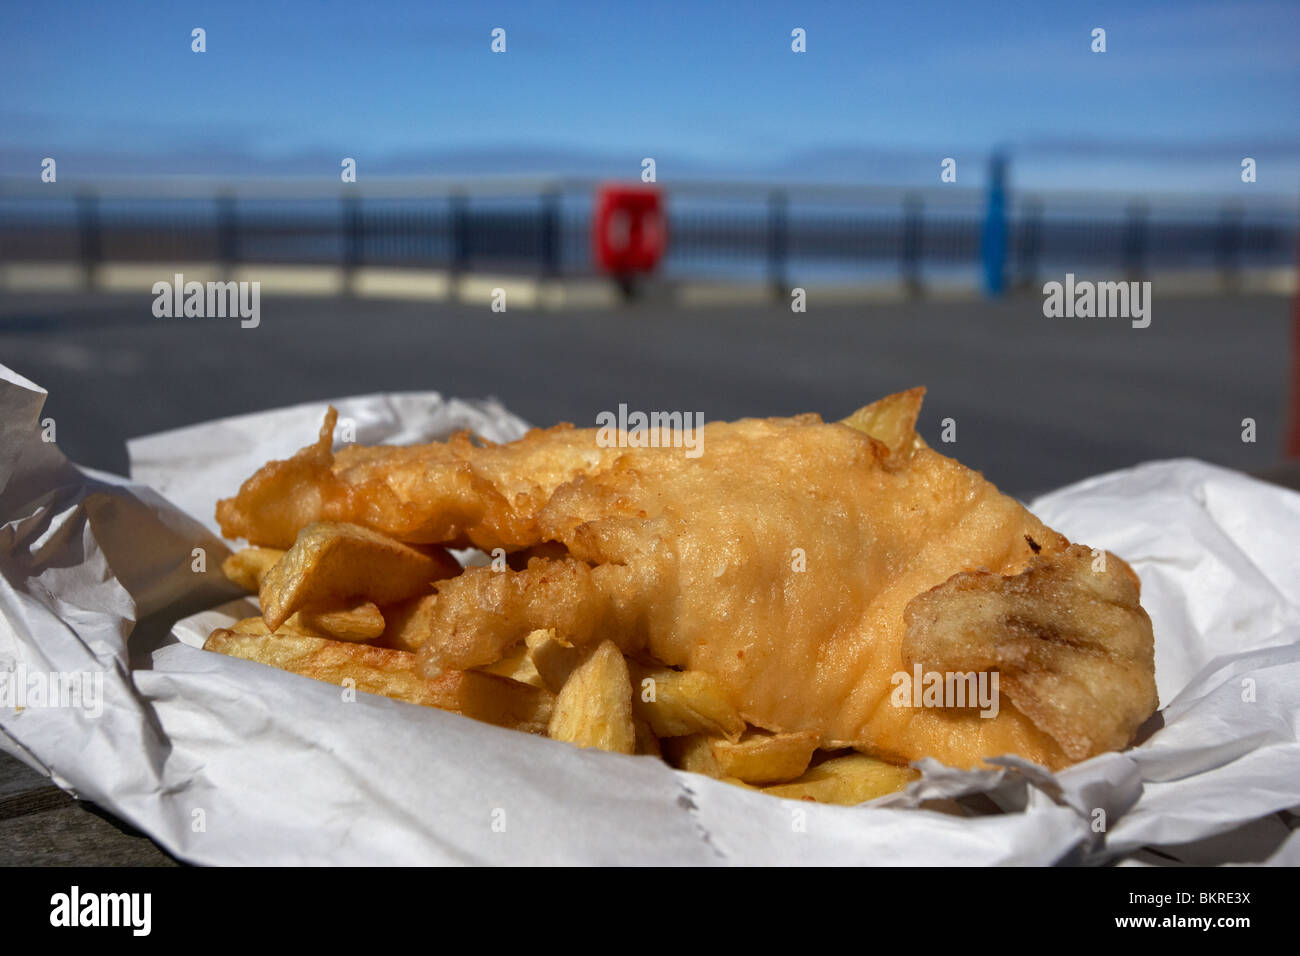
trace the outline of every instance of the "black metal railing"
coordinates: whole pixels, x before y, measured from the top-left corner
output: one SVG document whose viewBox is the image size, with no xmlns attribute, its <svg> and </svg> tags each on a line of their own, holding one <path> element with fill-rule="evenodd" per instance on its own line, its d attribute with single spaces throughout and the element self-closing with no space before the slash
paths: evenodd
<svg viewBox="0 0 1300 956">
<path fill-rule="evenodd" d="M 216 262 L 230 266 L 263 263 L 338 266 L 351 273 L 364 267 L 444 269 L 455 275 L 477 270 L 528 273 L 551 278 L 593 274 L 590 227 L 595 181 L 558 180 L 435 182 L 410 181 L 327 188 L 304 183 L 212 184 L 103 183 L 92 187 L 0 181 L 0 260 L 12 263 L 76 262 L 90 275 L 107 262 Z M 784 296 L 792 283 L 896 281 L 916 292 L 943 275 L 978 272 L 987 201 L 981 190 L 951 187 L 920 190 L 694 183 L 664 185 L 670 241 L 661 272 L 668 277 L 763 281 Z M 1198 269 L 1216 272 L 1230 289 L 1247 269 L 1293 267 L 1297 234 L 1295 210 L 1285 199 L 1157 196 L 1131 197 L 1035 192 L 1010 195 L 1007 203 L 1005 264 L 1009 284 L 1026 286 L 1065 271 L 1106 272 L 1133 278 L 1159 271 Z"/>
</svg>

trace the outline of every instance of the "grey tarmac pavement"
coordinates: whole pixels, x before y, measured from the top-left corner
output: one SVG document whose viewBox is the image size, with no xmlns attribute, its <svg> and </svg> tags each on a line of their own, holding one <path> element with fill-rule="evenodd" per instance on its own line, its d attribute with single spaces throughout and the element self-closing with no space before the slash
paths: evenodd
<svg viewBox="0 0 1300 956">
<path fill-rule="evenodd" d="M 260 327 L 242 330 L 237 319 L 158 319 L 151 314 L 152 295 L 0 295 L 0 361 L 49 390 L 46 413 L 55 419 L 59 444 L 74 461 L 124 474 L 126 437 L 285 404 L 381 391 L 434 390 L 461 397 L 494 395 L 531 422 L 593 424 L 598 411 L 618 409 L 702 411 L 708 420 L 814 411 L 832 419 L 892 390 L 923 383 L 930 389 L 921 425 L 927 440 L 1022 496 L 1145 460 L 1189 455 L 1248 471 L 1267 470 L 1280 459 L 1290 353 L 1290 301 L 1280 296 L 1162 297 L 1156 288 L 1151 327 L 1135 330 L 1123 319 L 1047 319 L 1036 295 L 989 301 L 819 304 L 814 294 L 804 315 L 778 305 L 685 307 L 650 301 L 627 308 L 491 312 L 487 306 L 374 299 L 265 297 Z M 939 442 L 942 419 L 956 421 L 956 443 Z M 1242 419 L 1256 420 L 1257 442 L 1242 442 Z"/>
</svg>

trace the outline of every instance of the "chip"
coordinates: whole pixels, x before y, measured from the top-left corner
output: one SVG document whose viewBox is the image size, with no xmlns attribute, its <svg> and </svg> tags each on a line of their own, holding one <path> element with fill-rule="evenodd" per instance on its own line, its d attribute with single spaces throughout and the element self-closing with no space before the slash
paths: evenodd
<svg viewBox="0 0 1300 956">
<path fill-rule="evenodd" d="M 634 684 L 633 706 L 638 716 L 647 721 L 659 738 L 702 734 L 738 739 L 745 729 L 745 721 L 727 698 L 720 684 L 708 674 L 698 671 L 677 671 L 670 668 L 630 661 L 630 670 Z"/>
<path fill-rule="evenodd" d="M 907 784 L 920 777 L 920 772 L 909 767 L 900 767 L 863 754 L 851 754 L 830 758 L 812 767 L 796 779 L 786 783 L 763 787 L 762 791 L 774 796 L 842 805 L 855 805 L 903 789 Z"/>
<path fill-rule="evenodd" d="M 550 737 L 580 746 L 627 754 L 636 753 L 637 735 L 631 701 L 632 691 L 627 665 L 621 652 L 611 641 L 604 641 L 592 651 L 585 661 L 573 670 L 557 697 L 548 730 Z"/>
<path fill-rule="evenodd" d="M 445 549 L 417 549 L 362 526 L 342 523 L 320 522 L 303 527 L 294 544 L 263 578 L 258 592 L 264 619 L 273 630 L 303 607 L 341 607 L 357 601 L 370 601 L 378 605 L 392 604 L 418 595 L 434 581 L 459 573 L 461 567 Z"/>
<path fill-rule="evenodd" d="M 251 593 L 257 593 L 262 580 L 269 571 L 283 556 L 285 552 L 279 549 L 258 547 L 248 547 L 232 554 L 222 562 L 222 573 L 231 581 Z"/>
<path fill-rule="evenodd" d="M 755 731 L 746 734 L 738 740 L 710 739 L 710 748 L 722 776 L 737 778 L 747 783 L 768 784 L 789 781 L 801 776 L 807 768 L 818 743 L 816 733 L 788 733 L 772 734 Z"/>
<path fill-rule="evenodd" d="M 251 634 L 218 628 L 207 640 L 203 649 L 271 666 L 338 686 L 350 679 L 355 689 L 458 714 L 495 725 L 537 734 L 544 733 L 552 715 L 553 697 L 545 691 L 499 677 L 472 671 L 449 672 L 434 680 L 422 677 L 416 669 L 414 655 L 405 652 L 359 644 L 288 634 Z"/>
</svg>

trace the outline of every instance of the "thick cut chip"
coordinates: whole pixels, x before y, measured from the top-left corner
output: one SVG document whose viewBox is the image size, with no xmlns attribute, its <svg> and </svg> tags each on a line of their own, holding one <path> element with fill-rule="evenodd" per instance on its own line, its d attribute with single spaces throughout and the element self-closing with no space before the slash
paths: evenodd
<svg viewBox="0 0 1300 956">
<path fill-rule="evenodd" d="M 787 783 L 762 787 L 763 792 L 780 797 L 851 806 L 903 789 L 906 785 L 920 776 L 919 771 L 906 767 L 894 765 L 863 754 L 852 754 L 830 758 L 809 769 L 801 776 Z"/>
<path fill-rule="evenodd" d="M 635 754 L 662 757 L 662 752 L 659 741 L 648 722 L 636 716 L 634 720 L 636 737 Z"/>
<path fill-rule="evenodd" d="M 647 721 L 658 738 L 701 734 L 738 739 L 745 730 L 745 721 L 731 704 L 719 682 L 709 675 L 699 671 L 681 671 L 629 661 L 634 687 L 633 705 L 638 717 Z"/>
<path fill-rule="evenodd" d="M 714 778 L 721 779 L 724 775 L 711 747 L 712 739 L 702 734 L 667 738 L 661 741 L 664 757 L 669 764 L 678 769 Z"/>
<path fill-rule="evenodd" d="M 258 547 L 248 547 L 232 554 L 223 561 L 222 570 L 226 578 L 251 593 L 257 593 L 263 578 L 283 556 L 285 552 L 279 549 Z"/>
<path fill-rule="evenodd" d="M 362 604 L 353 608 L 315 614 L 304 611 L 293 614 L 286 621 L 273 631 L 261 617 L 246 618 L 233 625 L 231 629 L 239 634 L 268 635 L 272 634 L 322 638 L 334 640 L 367 641 L 375 636 L 376 624 L 372 616 L 379 613 L 375 606 Z M 377 628 L 382 632 L 382 615 Z"/>
<path fill-rule="evenodd" d="M 379 642 L 383 646 L 416 653 L 428 638 L 433 627 L 433 604 L 437 598 L 437 594 L 423 594 L 384 608 L 385 630 Z"/>
<path fill-rule="evenodd" d="M 413 654 L 390 649 L 289 634 L 245 634 L 218 628 L 207 640 L 203 649 L 256 662 L 336 685 L 350 678 L 358 690 L 452 712 L 503 727 L 539 734 L 544 733 L 551 715 L 553 699 L 547 692 L 491 675 L 474 672 L 449 672 L 436 679 L 426 679 L 417 672 Z"/>
<path fill-rule="evenodd" d="M 333 609 L 304 608 L 293 615 L 288 621 L 297 620 L 303 630 L 315 633 L 338 640 L 349 641 L 368 641 L 379 637 L 385 631 L 385 621 L 379 609 L 373 602 L 363 601 L 349 607 Z"/>
<path fill-rule="evenodd" d="M 817 746 L 817 734 L 807 732 L 771 734 L 752 732 L 735 741 L 714 739 L 710 741 L 710 748 L 723 777 L 734 777 L 748 783 L 769 784 L 793 780 L 804 773 Z"/>
<path fill-rule="evenodd" d="M 476 669 L 482 672 L 493 674 L 536 687 L 545 686 L 532 658 L 529 645 L 525 641 L 512 648 L 497 662 Z M 543 635 L 548 632 L 535 632 Z"/>
<path fill-rule="evenodd" d="M 420 594 L 431 582 L 460 573 L 460 564 L 443 549 L 417 549 L 362 526 L 342 523 L 320 522 L 304 527 L 294 544 L 262 580 L 259 594 L 264 619 L 274 629 L 303 607 L 340 606 L 356 600 L 368 600 L 380 605 L 396 603 Z"/>
<path fill-rule="evenodd" d="M 622 653 L 611 641 L 604 641 L 571 674 L 558 695 L 548 731 L 550 737 L 580 746 L 627 754 L 635 754 L 637 738 L 631 700 L 632 693 L 628 669 Z"/>
<path fill-rule="evenodd" d="M 539 629 L 528 634 L 525 639 L 529 657 L 544 686 L 553 693 L 558 693 L 576 667 L 581 663 L 588 652 L 586 648 L 576 647 L 558 637 L 554 629 Z"/>
<path fill-rule="evenodd" d="M 539 629 L 529 633 L 521 643 L 508 650 L 500 660 L 477 669 L 545 689 L 557 695 L 572 672 L 589 655 L 589 649 L 575 647 L 557 638 L 554 629 Z"/>
<path fill-rule="evenodd" d="M 294 615 L 273 631 L 260 616 L 241 619 L 229 629 L 237 634 L 248 635 L 267 636 L 271 635 L 324 638 L 328 636 L 306 629 L 298 616 Z"/>
<path fill-rule="evenodd" d="M 846 425 L 867 434 L 883 444 L 889 453 L 885 460 L 886 467 L 896 467 L 907 462 L 914 450 L 924 444 L 915 429 L 925 393 L 923 386 L 890 395 L 860 409 L 841 422 Z"/>
</svg>

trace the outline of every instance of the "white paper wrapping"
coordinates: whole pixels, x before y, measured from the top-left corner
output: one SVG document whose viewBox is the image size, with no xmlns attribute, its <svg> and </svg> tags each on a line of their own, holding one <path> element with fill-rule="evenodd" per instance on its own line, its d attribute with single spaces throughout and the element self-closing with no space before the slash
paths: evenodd
<svg viewBox="0 0 1300 956">
<path fill-rule="evenodd" d="M 39 436 L 42 391 L 0 365 L 0 667 L 18 674 L 103 675 L 102 713 L 83 706 L 0 707 L 0 746 L 50 775 L 61 787 L 124 818 L 183 859 L 206 864 L 642 863 L 647 864 L 1030 864 L 1235 860 L 1232 833 L 1250 834 L 1250 859 L 1297 863 L 1300 846 L 1275 812 L 1300 805 L 1300 583 L 1295 543 L 1300 540 L 1300 496 L 1194 460 L 1160 462 L 1092 479 L 1041 498 L 1032 509 L 1067 536 L 1123 554 L 1143 579 L 1143 602 L 1154 620 L 1161 709 L 1138 746 L 1053 774 L 1018 760 L 978 774 L 922 762 L 925 776 L 907 791 L 856 809 L 778 800 L 670 769 L 658 761 L 587 751 L 367 694 L 347 703 L 336 687 L 197 649 L 211 629 L 251 612 L 219 575 L 226 548 L 214 535 L 213 505 L 268 459 L 287 456 L 314 438 L 326 406 L 316 403 L 182 429 L 130 442 L 132 481 L 78 470 Z M 431 392 L 336 400 L 361 443 L 427 441 L 467 426 L 496 441 L 517 437 L 526 425 L 495 402 L 450 402 Z M 195 571 L 195 548 L 203 549 L 207 569 Z"/>
</svg>

